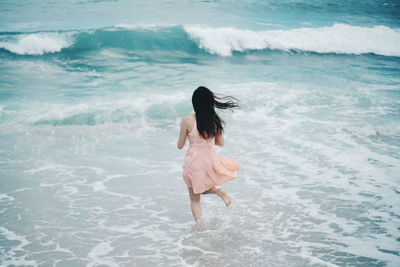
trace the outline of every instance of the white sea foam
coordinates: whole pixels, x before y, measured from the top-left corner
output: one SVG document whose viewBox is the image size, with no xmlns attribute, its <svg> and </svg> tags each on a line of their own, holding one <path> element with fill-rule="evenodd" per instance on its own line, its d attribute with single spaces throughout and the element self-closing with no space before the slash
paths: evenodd
<svg viewBox="0 0 400 267">
<path fill-rule="evenodd" d="M 110 242 L 102 242 L 98 244 L 89 252 L 88 257 L 91 262 L 86 266 L 95 266 L 98 264 L 102 265 L 103 264 L 104 264 L 108 266 L 120 266 L 114 262 L 111 258 L 106 256 L 109 253 L 114 249 L 111 244 Z"/>
<path fill-rule="evenodd" d="M 111 176 L 106 176 L 108 177 L 103 180 L 94 182 L 92 186 L 94 191 L 101 191 L 106 189 L 107 188 L 104 184 L 104 183 L 114 179 L 122 177 L 126 177 L 126 175 L 109 175 Z"/>
<path fill-rule="evenodd" d="M 317 28 L 301 28 L 286 30 L 275 30 L 259 31 L 245 30 L 227 27 L 228 28 L 212 28 L 208 26 L 196 25 L 192 25 L 184 26 L 184 30 L 195 40 L 198 42 L 199 46 L 213 54 L 225 56 L 230 56 L 235 51 L 242 52 L 248 50 L 277 49 L 282 50 L 297 50 L 321 53 L 355 54 L 372 53 L 389 56 L 400 56 L 400 30 L 382 26 L 376 26 L 371 28 L 341 24 L 335 24 L 332 26 Z"/>
<path fill-rule="evenodd" d="M 21 55 L 41 55 L 45 53 L 51 53 L 60 52 L 64 48 L 68 47 L 72 45 L 73 41 L 70 34 L 62 33 L 37 33 L 33 34 L 27 34 L 21 35 L 12 40 L 5 40 L 0 42 L 0 48 L 3 48 L 11 52 Z"/>
<path fill-rule="evenodd" d="M 50 163 L 52 164 L 47 164 L 43 166 L 40 167 L 27 170 L 23 171 L 26 173 L 33 174 L 39 173 L 37 172 L 49 171 L 66 170 L 68 169 L 68 166 L 63 165 L 54 163 Z"/>
<path fill-rule="evenodd" d="M 23 265 L 28 266 L 26 265 L 33 266 L 37 266 L 37 262 L 30 260 L 26 260 L 25 257 L 21 257 L 20 255 L 22 251 L 25 251 L 24 247 L 30 244 L 31 242 L 27 240 L 28 239 L 24 236 L 10 230 L 2 226 L 0 226 L 0 235 L 2 235 L 4 239 L 12 241 L 16 241 L 17 245 L 16 243 L 7 253 L 8 257 L 3 258 L 2 261 L 2 265 L 4 266 L 8 266 L 12 265 L 19 266 Z M 2 253 L 5 251 L 2 249 L 0 249 L 0 252 Z"/>
<path fill-rule="evenodd" d="M 15 199 L 15 198 L 6 194 L 0 194 L 0 202 L 7 201 L 14 201 Z"/>
</svg>

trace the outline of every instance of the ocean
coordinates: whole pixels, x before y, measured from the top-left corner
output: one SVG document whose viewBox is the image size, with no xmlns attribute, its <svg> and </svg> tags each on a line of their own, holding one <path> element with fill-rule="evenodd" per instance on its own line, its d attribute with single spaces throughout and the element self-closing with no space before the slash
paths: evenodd
<svg viewBox="0 0 400 267">
<path fill-rule="evenodd" d="M 400 2 L 392 0 L 337 1 L 327 0 L 227 0 L 213 1 L 177 0 L 173 1 L 85 0 L 0 0 L 0 266 L 400 266 Z M 234 96 L 240 100 L 240 110 L 218 112 L 225 122 L 225 146 L 217 149 L 220 154 L 234 159 L 243 164 L 237 178 L 223 186 L 234 199 L 228 209 L 216 195 L 202 195 L 204 222 L 196 226 L 192 217 L 187 189 L 182 179 L 182 165 L 185 151 L 176 149 L 180 119 L 192 112 L 191 95 L 198 86 L 205 86 L 218 94 Z"/>
</svg>

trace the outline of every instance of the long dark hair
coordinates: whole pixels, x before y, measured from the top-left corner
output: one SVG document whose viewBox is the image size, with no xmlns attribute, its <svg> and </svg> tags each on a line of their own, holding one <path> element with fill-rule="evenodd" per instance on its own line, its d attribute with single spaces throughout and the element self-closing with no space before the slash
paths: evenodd
<svg viewBox="0 0 400 267">
<path fill-rule="evenodd" d="M 224 122 L 218 115 L 215 111 L 215 107 L 219 109 L 232 109 L 238 107 L 238 99 L 230 96 L 217 96 L 211 91 L 207 87 L 199 86 L 194 92 L 192 98 L 192 102 L 196 117 L 197 124 L 197 128 L 201 136 L 205 139 L 213 137 L 223 133 L 223 126 Z"/>
</svg>

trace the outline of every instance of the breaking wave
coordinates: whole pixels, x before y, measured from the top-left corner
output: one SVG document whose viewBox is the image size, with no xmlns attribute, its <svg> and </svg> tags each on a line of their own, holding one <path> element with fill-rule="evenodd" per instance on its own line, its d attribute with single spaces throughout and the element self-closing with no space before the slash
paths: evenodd
<svg viewBox="0 0 400 267">
<path fill-rule="evenodd" d="M 344 24 L 335 24 L 331 26 L 316 28 L 299 28 L 283 30 L 273 30 L 257 31 L 233 28 L 214 28 L 204 25 L 118 25 L 102 29 L 62 32 L 10 33 L 0 33 L 0 49 L 19 55 L 41 55 L 49 53 L 77 53 L 107 48 L 117 48 L 130 51 L 179 51 L 193 54 L 206 53 L 222 56 L 231 56 L 235 53 L 243 53 L 258 50 L 266 50 L 299 51 L 321 53 L 352 54 L 363 54 L 370 53 L 387 56 L 400 56 L 400 31 L 385 26 L 363 27 Z"/>
</svg>

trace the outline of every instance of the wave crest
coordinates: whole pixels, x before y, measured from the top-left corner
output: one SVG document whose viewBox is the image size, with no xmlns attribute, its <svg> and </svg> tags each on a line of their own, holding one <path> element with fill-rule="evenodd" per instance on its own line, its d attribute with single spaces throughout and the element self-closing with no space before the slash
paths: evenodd
<svg viewBox="0 0 400 267">
<path fill-rule="evenodd" d="M 371 53 L 388 56 L 400 56 L 400 32 L 385 26 L 376 26 L 371 28 L 341 24 L 334 24 L 333 26 L 317 28 L 300 28 L 288 30 L 276 30 L 258 31 L 244 30 L 233 28 L 212 28 L 208 26 L 185 26 L 184 29 L 193 39 L 197 41 L 200 47 L 211 53 L 226 56 L 231 56 L 233 51 L 243 52 L 249 50 L 275 49 L 288 51 L 289 50 L 297 50 L 310 52 L 323 53 L 356 54 Z"/>
<path fill-rule="evenodd" d="M 73 44 L 73 40 L 71 38 L 69 34 L 63 33 L 43 33 L 27 34 L 23 34 L 15 36 L 6 41 L 0 42 L 0 47 L 9 51 L 16 54 L 23 55 L 42 55 L 46 53 L 51 53 L 60 52 L 62 48 L 66 48 Z"/>
</svg>

